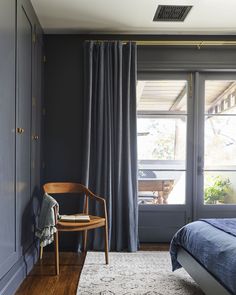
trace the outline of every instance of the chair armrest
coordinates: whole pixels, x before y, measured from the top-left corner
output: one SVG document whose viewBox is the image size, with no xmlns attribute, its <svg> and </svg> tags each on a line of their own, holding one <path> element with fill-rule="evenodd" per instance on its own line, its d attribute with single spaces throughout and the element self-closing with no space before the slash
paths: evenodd
<svg viewBox="0 0 236 295">
<path fill-rule="evenodd" d="M 97 201 L 104 204 L 106 202 L 105 198 L 103 198 L 95 195 L 91 198 L 93 198 Z"/>
<path fill-rule="evenodd" d="M 87 191 L 89 192 L 88 197 L 91 197 L 89 198 L 94 199 L 98 201 L 99 202 L 105 204 L 103 203 L 107 201 L 103 198 L 96 195 L 89 190 Z"/>
<path fill-rule="evenodd" d="M 104 215 L 104 216 L 107 221 L 107 215 L 106 202 L 105 198 L 100 197 L 96 195 L 90 191 L 88 190 L 89 192 L 88 197 L 91 199 L 93 199 L 97 201 L 103 205 Z"/>
</svg>

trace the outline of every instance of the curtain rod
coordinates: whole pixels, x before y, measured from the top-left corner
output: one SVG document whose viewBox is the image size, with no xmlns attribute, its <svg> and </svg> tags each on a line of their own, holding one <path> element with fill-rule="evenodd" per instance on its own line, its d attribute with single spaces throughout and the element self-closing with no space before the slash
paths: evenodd
<svg viewBox="0 0 236 295">
<path fill-rule="evenodd" d="M 100 42 L 108 42 L 121 41 L 124 45 L 128 42 L 134 42 L 138 45 L 143 46 L 147 45 L 152 46 L 196 46 L 200 48 L 200 47 L 205 46 L 236 46 L 236 40 L 230 40 L 232 41 L 226 40 L 213 40 L 215 41 L 209 40 L 182 40 L 160 40 L 154 41 L 148 40 L 150 41 L 138 40 L 92 40 L 99 43 Z M 88 41 L 92 41 L 90 40 L 85 40 Z"/>
</svg>

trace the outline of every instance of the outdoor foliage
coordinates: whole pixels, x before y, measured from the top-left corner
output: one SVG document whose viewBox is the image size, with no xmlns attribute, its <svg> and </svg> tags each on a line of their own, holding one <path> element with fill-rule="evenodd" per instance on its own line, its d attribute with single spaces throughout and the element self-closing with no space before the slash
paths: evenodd
<svg viewBox="0 0 236 295">
<path fill-rule="evenodd" d="M 139 159 L 143 159 L 148 160 L 148 159 L 157 160 L 175 160 L 175 152 L 176 130 L 176 124 L 177 124 L 175 119 L 170 119 L 166 120 L 162 119 L 139 119 L 140 129 L 144 129 L 148 134 L 147 136 L 139 138 L 138 146 L 139 148 Z M 141 126 L 142 122 L 142 128 Z"/>
<path fill-rule="evenodd" d="M 220 176 L 215 176 L 217 177 L 211 177 L 207 178 L 207 183 L 205 187 L 204 194 L 205 203 L 208 204 L 227 203 L 227 199 L 233 192 L 231 187 L 231 183 L 229 179 L 230 178 L 224 178 Z"/>
</svg>

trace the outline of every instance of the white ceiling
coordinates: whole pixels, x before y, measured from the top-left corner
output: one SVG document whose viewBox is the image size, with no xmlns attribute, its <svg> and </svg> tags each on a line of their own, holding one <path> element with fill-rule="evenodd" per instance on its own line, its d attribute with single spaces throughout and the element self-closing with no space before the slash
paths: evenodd
<svg viewBox="0 0 236 295">
<path fill-rule="evenodd" d="M 91 33 L 138 34 L 236 34 L 236 0 L 31 0 L 40 22 L 46 33 Z M 184 22 L 153 22 L 152 20 L 159 4 L 164 5 L 194 5 Z"/>
</svg>

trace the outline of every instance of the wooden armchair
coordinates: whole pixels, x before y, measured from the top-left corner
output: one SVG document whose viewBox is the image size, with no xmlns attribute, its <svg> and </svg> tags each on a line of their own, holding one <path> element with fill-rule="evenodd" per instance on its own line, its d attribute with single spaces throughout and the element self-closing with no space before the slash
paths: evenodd
<svg viewBox="0 0 236 295">
<path fill-rule="evenodd" d="M 74 221 L 72 222 L 64 221 L 57 220 L 57 208 L 55 208 L 55 214 L 57 231 L 54 235 L 54 239 L 55 263 L 55 267 L 56 275 L 60 274 L 59 273 L 59 250 L 58 235 L 60 231 L 74 232 L 75 231 L 83 231 L 83 250 L 86 251 L 87 237 L 87 230 L 94 229 L 100 227 L 104 228 L 105 254 L 105 261 L 108 265 L 108 224 L 107 217 L 106 202 L 104 198 L 99 197 L 94 194 L 82 184 L 65 182 L 58 182 L 54 183 L 46 183 L 43 187 L 45 193 L 52 194 L 66 194 L 70 193 L 75 194 L 80 194 L 85 196 L 83 213 L 90 216 L 90 221 L 82 222 L 78 222 Z M 103 217 L 89 215 L 89 203 L 89 199 L 99 202 L 103 208 L 104 215 Z M 42 259 L 43 247 L 41 247 L 40 252 L 40 259 Z"/>
</svg>

